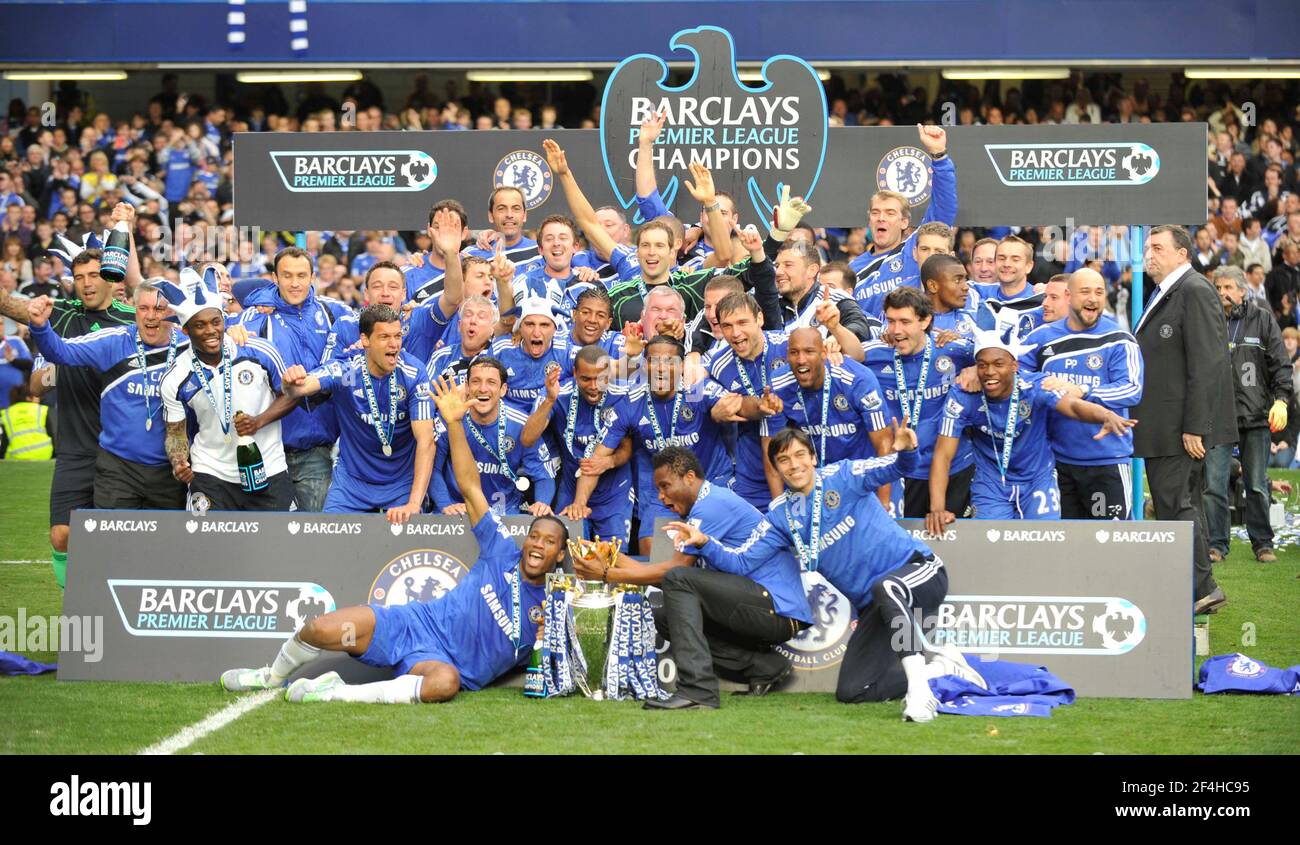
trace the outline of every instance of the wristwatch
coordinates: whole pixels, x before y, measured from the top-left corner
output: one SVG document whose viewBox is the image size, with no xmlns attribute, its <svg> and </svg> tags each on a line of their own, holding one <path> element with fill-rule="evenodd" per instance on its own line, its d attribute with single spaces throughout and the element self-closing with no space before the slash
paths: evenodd
<svg viewBox="0 0 1300 845">
<path fill-rule="evenodd" d="M 931 155 L 932 161 L 939 161 L 947 156 L 946 150 L 937 154 Z"/>
</svg>

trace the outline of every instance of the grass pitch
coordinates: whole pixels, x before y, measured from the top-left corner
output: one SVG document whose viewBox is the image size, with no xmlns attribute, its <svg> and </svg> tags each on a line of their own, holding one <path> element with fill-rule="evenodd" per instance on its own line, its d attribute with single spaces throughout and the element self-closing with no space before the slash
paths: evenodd
<svg viewBox="0 0 1300 845">
<path fill-rule="evenodd" d="M 1005 719 L 945 716 L 926 726 L 901 723 L 899 703 L 845 706 L 828 694 L 780 694 L 758 699 L 729 698 L 720 711 L 646 712 L 636 703 L 593 702 L 578 698 L 547 701 L 526 700 L 516 688 L 463 693 L 447 705 L 407 707 L 348 704 L 297 706 L 273 700 L 184 748 L 180 753 L 468 753 L 865 754 L 870 753 L 1063 754 L 1293 754 L 1300 745 L 1300 700 L 1282 696 L 1196 696 L 1186 701 L 1083 699 L 1056 710 L 1051 719 Z M 239 699 L 215 684 L 59 683 L 51 676 L 0 678 L 1 753 L 132 754 L 168 738 Z M 1231 555 L 1215 572 L 1231 603 L 1211 620 L 1212 653 L 1239 651 L 1276 666 L 1300 664 L 1300 547 L 1282 550 L 1275 565 L 1256 564 L 1247 544 L 1234 542 Z M 59 614 L 62 599 L 49 568 L 47 492 L 53 465 L 0 462 L 0 616 Z M 27 656 L 52 663 L 57 655 L 47 652 Z M 1296 482 L 1300 473 L 1274 473 Z"/>
</svg>

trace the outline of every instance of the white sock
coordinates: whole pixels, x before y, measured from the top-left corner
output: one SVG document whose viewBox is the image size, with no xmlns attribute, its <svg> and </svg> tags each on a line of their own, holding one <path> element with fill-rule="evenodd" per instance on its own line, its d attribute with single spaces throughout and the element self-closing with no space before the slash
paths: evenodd
<svg viewBox="0 0 1300 845">
<path fill-rule="evenodd" d="M 320 648 L 303 643 L 296 634 L 284 643 L 270 667 L 272 678 L 276 683 L 281 683 L 300 667 L 320 656 L 321 652 Z"/>
<path fill-rule="evenodd" d="M 342 684 L 334 688 L 328 695 L 328 701 L 344 701 L 389 704 L 412 704 L 420 702 L 420 694 L 423 677 L 416 675 L 401 675 L 391 680 L 355 685 Z"/>
<path fill-rule="evenodd" d="M 900 659 L 907 678 L 908 684 L 907 695 L 915 695 L 932 694 L 929 687 L 925 659 L 922 654 L 910 654 Z"/>
</svg>

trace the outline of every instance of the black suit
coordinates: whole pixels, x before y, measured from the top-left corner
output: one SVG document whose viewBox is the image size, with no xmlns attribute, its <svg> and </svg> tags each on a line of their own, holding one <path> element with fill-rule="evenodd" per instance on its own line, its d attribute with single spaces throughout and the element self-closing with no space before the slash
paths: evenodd
<svg viewBox="0 0 1300 845">
<path fill-rule="evenodd" d="M 1203 598 L 1216 588 L 1209 559 L 1202 503 L 1204 460 L 1193 460 L 1184 450 L 1182 434 L 1200 435 L 1205 449 L 1237 440 L 1232 368 L 1227 343 L 1226 322 L 1217 292 L 1205 278 L 1189 267 L 1143 318 L 1135 335 L 1143 354 L 1146 375 L 1142 399 L 1131 415 L 1140 421 L 1134 430 L 1134 455 L 1146 459 L 1148 478 L 1157 519 L 1194 522 L 1195 597 Z"/>
</svg>

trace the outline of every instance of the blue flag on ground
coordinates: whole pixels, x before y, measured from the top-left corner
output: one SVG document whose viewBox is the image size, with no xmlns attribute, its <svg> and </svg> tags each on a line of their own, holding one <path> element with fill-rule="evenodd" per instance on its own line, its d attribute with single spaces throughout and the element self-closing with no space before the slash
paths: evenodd
<svg viewBox="0 0 1300 845">
<path fill-rule="evenodd" d="M 1050 717 L 1052 710 L 1059 705 L 1074 703 L 1076 693 L 1070 686 L 1043 667 L 998 660 L 986 661 L 975 655 L 965 654 L 968 664 L 984 678 L 988 688 L 984 689 L 950 674 L 929 680 L 932 691 L 939 700 L 938 712 L 956 715 L 1010 717 L 1017 716 Z"/>
<path fill-rule="evenodd" d="M 0 651 L 0 674 L 7 675 L 36 675 L 57 670 L 57 664 L 51 663 L 47 664 L 33 661 L 19 654 L 6 651 Z"/>
<path fill-rule="evenodd" d="M 1300 695 L 1300 665 L 1284 669 L 1274 668 L 1240 653 L 1210 657 L 1200 668 L 1197 687 L 1205 694 L 1224 693 L 1240 693 Z"/>
</svg>

